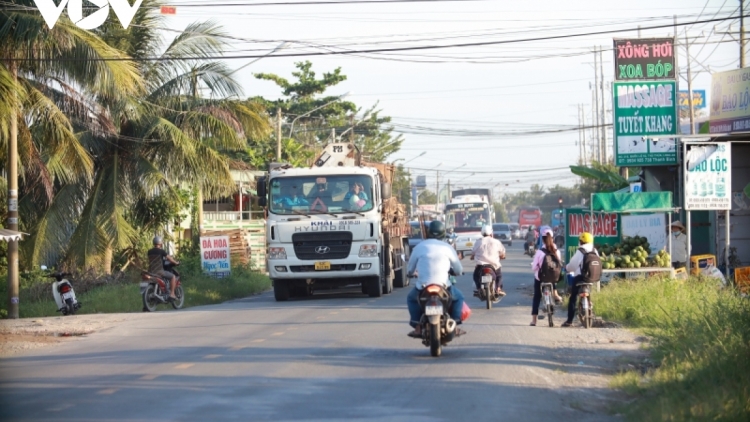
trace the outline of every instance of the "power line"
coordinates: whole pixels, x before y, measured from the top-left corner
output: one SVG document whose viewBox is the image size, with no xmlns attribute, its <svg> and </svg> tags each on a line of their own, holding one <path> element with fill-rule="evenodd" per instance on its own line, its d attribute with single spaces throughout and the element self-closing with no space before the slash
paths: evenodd
<svg viewBox="0 0 750 422">
<path fill-rule="evenodd" d="M 595 31 L 583 33 L 553 35 L 542 37 L 533 37 L 516 39 L 442 45 L 435 45 L 400 47 L 372 49 L 314 52 L 281 54 L 269 57 L 270 58 L 301 57 L 360 54 L 390 52 L 458 48 L 532 42 L 536 41 L 557 40 L 634 31 L 638 29 L 647 30 L 671 28 L 702 23 L 719 22 L 747 17 L 750 15 L 732 16 L 685 23 L 655 25 L 637 28 L 629 28 Z M 266 55 L 239 55 L 235 56 L 193 56 L 176 58 L 172 57 L 111 58 L 99 58 L 87 59 L 87 61 L 180 61 L 203 60 L 225 60 L 240 59 L 261 58 Z M 4 57 L 0 60 L 13 61 L 48 61 L 52 59 Z M 53 61 L 82 61 L 77 58 L 58 58 Z"/>
</svg>

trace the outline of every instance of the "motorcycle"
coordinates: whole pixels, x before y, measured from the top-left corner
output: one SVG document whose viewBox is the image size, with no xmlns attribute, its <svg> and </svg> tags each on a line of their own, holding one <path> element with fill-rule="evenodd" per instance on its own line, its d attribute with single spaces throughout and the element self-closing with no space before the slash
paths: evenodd
<svg viewBox="0 0 750 422">
<path fill-rule="evenodd" d="M 536 252 L 536 248 L 535 244 L 531 243 L 532 244 L 528 244 L 526 248 L 526 254 L 531 257 L 535 257 L 534 256 Z"/>
<path fill-rule="evenodd" d="M 549 327 L 554 327 L 553 319 L 554 309 L 554 300 L 552 296 L 553 288 L 554 288 L 552 283 L 546 283 L 542 282 L 540 286 L 542 294 L 543 306 L 543 312 L 545 313 L 548 320 Z"/>
<path fill-rule="evenodd" d="M 57 311 L 62 313 L 63 316 L 72 315 L 79 310 L 83 303 L 77 301 L 75 293 L 72 284 L 65 277 L 73 275 L 69 273 L 54 272 L 47 276 L 56 280 L 52 284 L 52 293 L 57 307 Z M 46 266 L 42 266 L 42 270 L 46 270 Z"/>
<path fill-rule="evenodd" d="M 141 272 L 140 292 L 143 300 L 143 310 L 149 312 L 156 312 L 157 305 L 170 303 L 174 309 L 181 309 L 184 304 L 184 291 L 181 284 L 180 275 L 174 267 L 177 266 L 167 262 L 164 263 L 164 270 L 174 274 L 174 282 L 176 283 L 175 292 L 176 300 L 172 301 L 169 300 L 170 294 L 170 286 L 169 281 L 162 277 L 145 271 Z"/>
<path fill-rule="evenodd" d="M 594 318 L 593 304 L 590 298 L 593 285 L 593 283 L 579 283 L 579 291 L 578 289 L 579 299 L 577 309 L 578 316 L 581 323 L 587 329 L 592 327 Z"/>
<path fill-rule="evenodd" d="M 452 341 L 456 333 L 457 323 L 450 317 L 450 310 L 453 303 L 452 297 L 446 288 L 438 284 L 431 284 L 423 288 L 419 295 L 419 303 L 422 309 L 422 316 L 419 322 L 421 328 L 422 338 L 422 343 L 430 349 L 431 356 L 436 357 L 440 357 L 443 346 Z"/>
<path fill-rule="evenodd" d="M 481 301 L 485 301 L 487 310 L 492 309 L 492 304 L 498 302 L 500 298 L 497 294 L 496 285 L 496 273 L 492 266 L 488 265 L 483 265 L 480 271 L 480 280 L 482 288 L 477 291 L 477 295 Z"/>
</svg>

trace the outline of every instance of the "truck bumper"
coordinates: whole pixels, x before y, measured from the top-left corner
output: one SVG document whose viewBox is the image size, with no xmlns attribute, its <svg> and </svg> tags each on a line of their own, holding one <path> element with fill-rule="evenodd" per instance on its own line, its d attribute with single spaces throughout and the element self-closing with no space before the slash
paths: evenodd
<svg viewBox="0 0 750 422">
<path fill-rule="evenodd" d="M 375 276 L 379 276 L 380 270 L 380 261 L 378 257 L 362 258 L 357 256 L 344 259 L 336 259 L 328 261 L 311 261 L 307 260 L 303 261 L 295 258 L 290 258 L 279 260 L 267 260 L 267 264 L 269 273 L 271 279 L 320 279 L 343 278 L 355 278 Z M 329 269 L 315 269 L 316 263 L 327 263 L 331 264 Z"/>
</svg>

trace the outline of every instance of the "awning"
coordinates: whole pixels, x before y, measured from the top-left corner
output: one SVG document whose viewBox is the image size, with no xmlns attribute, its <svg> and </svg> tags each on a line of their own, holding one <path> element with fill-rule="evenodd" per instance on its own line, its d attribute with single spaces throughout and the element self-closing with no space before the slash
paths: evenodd
<svg viewBox="0 0 750 422">
<path fill-rule="evenodd" d="M 613 193 L 598 193 L 592 195 L 592 207 L 593 211 L 600 211 L 626 213 L 655 212 L 669 212 L 673 210 L 672 201 L 672 192 L 639 192 L 635 193 L 623 192 L 615 192 Z"/>
<path fill-rule="evenodd" d="M 14 240 L 19 241 L 17 240 L 22 240 L 22 235 L 27 234 L 25 233 L 19 232 L 6 229 L 0 229 L 0 239 L 7 242 L 8 241 Z"/>
</svg>

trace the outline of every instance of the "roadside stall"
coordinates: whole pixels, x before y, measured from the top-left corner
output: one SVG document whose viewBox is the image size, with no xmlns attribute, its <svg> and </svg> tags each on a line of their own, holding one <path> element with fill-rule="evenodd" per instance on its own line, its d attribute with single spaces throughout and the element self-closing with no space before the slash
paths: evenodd
<svg viewBox="0 0 750 422">
<path fill-rule="evenodd" d="M 666 230 L 672 223 L 672 213 L 680 209 L 672 207 L 672 192 L 615 192 L 591 194 L 591 207 L 592 219 L 595 212 L 614 213 L 620 215 L 622 227 L 619 241 L 613 244 L 601 245 L 599 251 L 602 256 L 602 273 L 610 278 L 618 273 L 627 277 L 662 272 L 668 273 L 672 277 L 676 276 L 671 264 L 672 241 Z M 664 222 L 665 213 L 667 221 L 666 226 Z"/>
</svg>

